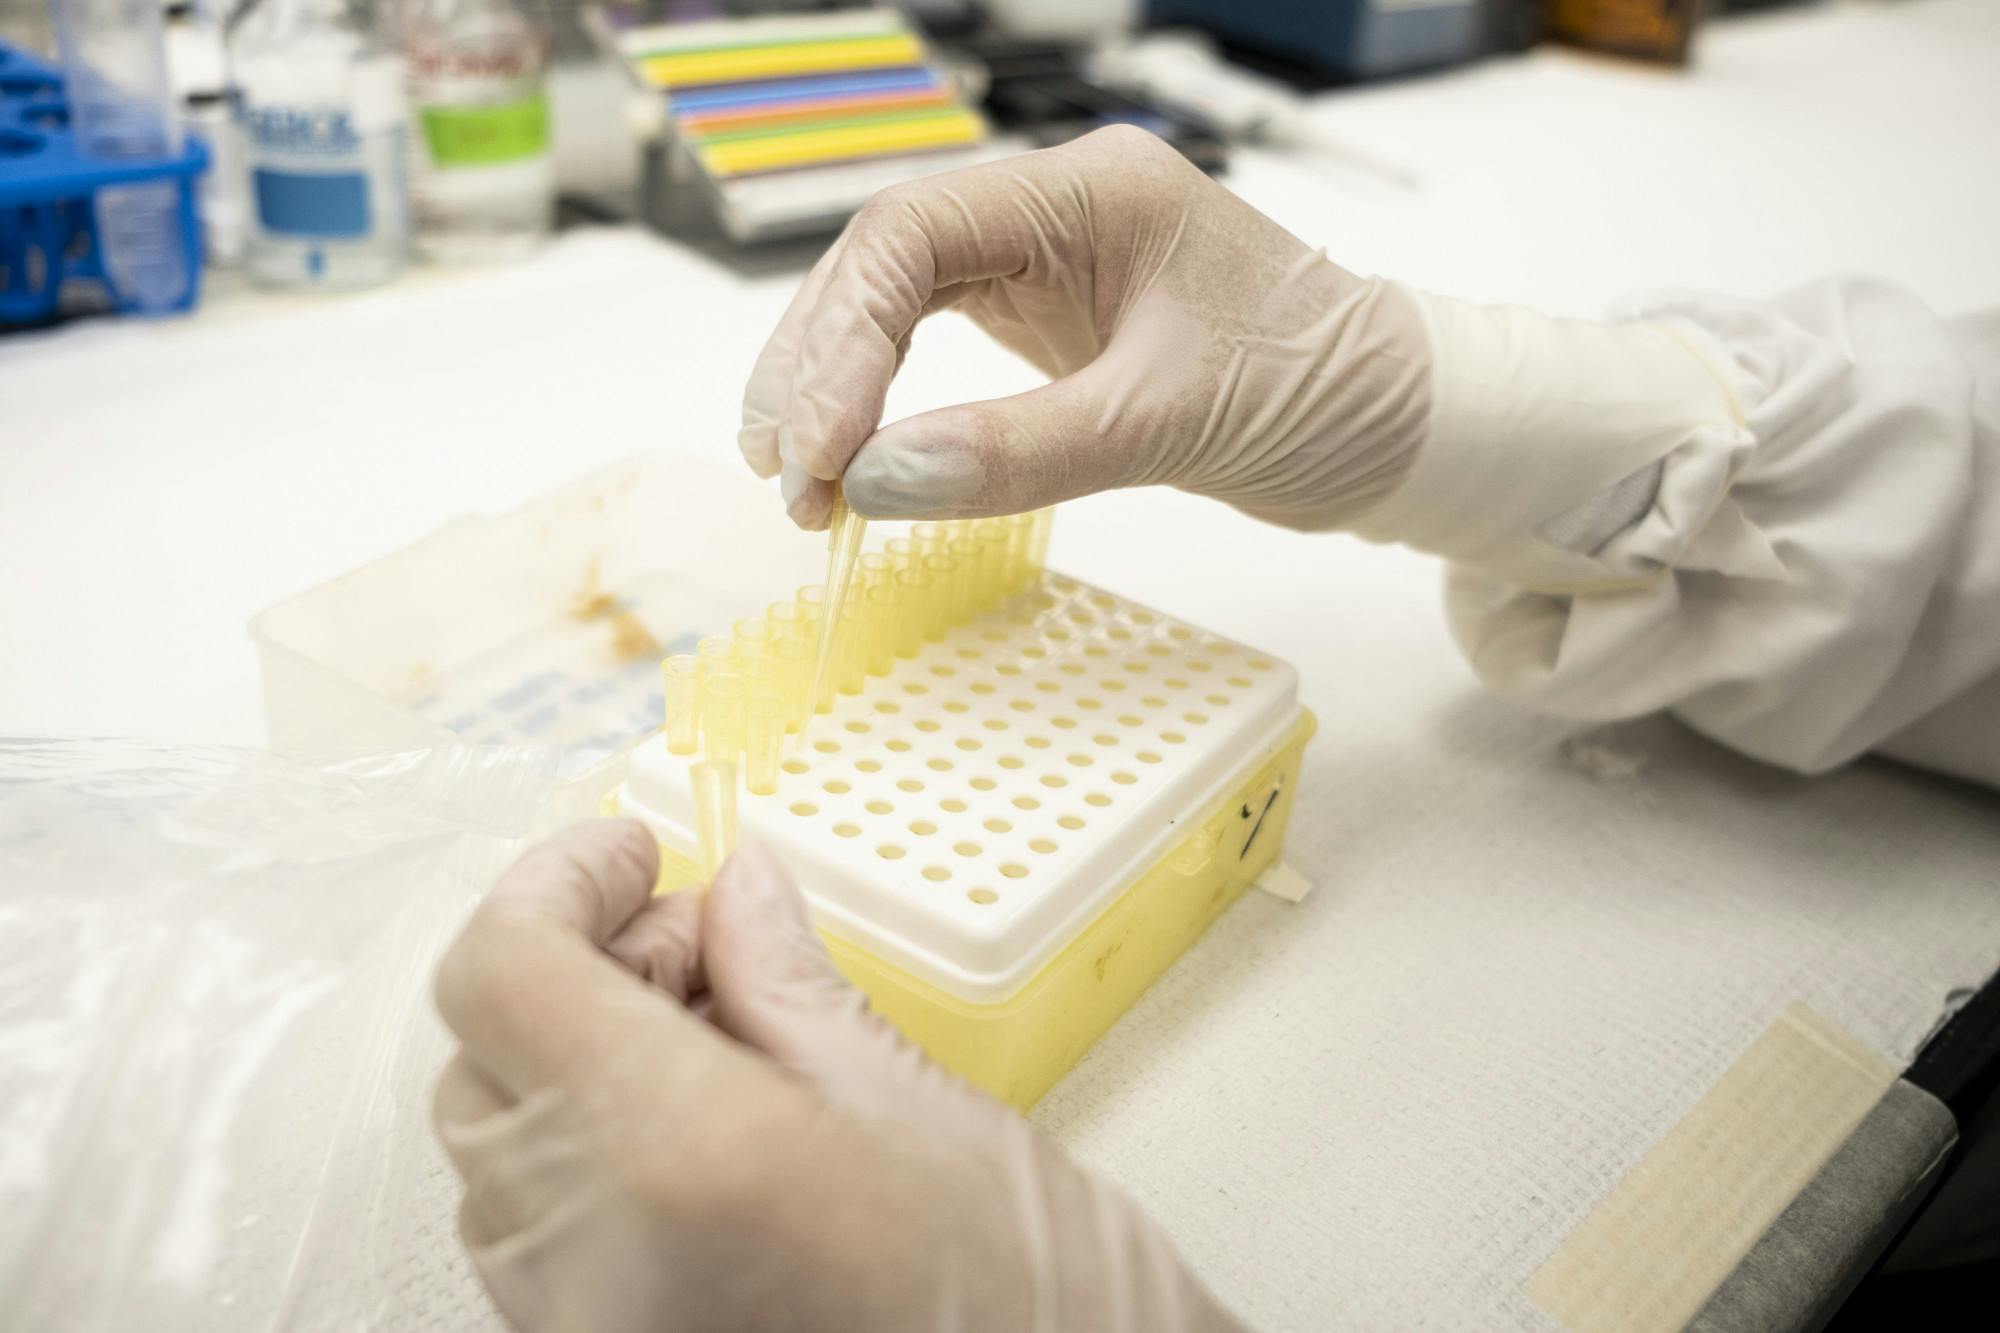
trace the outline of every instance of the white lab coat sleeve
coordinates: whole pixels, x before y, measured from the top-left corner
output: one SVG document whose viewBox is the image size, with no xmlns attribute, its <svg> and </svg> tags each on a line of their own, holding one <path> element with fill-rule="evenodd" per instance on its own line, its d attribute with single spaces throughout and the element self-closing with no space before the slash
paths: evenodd
<svg viewBox="0 0 2000 1333">
<path fill-rule="evenodd" d="M 1671 294 L 1634 301 L 1613 328 L 1623 347 L 1573 334 L 1596 358 L 1581 371 L 1541 366 L 1554 322 L 1514 312 L 1496 337 L 1491 312 L 1428 298 L 1440 393 L 1427 451 L 1393 501 L 1392 527 L 1440 502 L 1463 513 L 1469 487 L 1493 498 L 1470 535 L 1434 529 L 1426 545 L 1450 558 L 1446 602 L 1452 633 L 1482 680 L 1498 691 L 1558 714 L 1608 720 L 1668 709 L 1698 731 L 1754 757 L 1803 772 L 1820 771 L 1872 750 L 1979 781 L 2000 785 L 2000 313 L 1947 323 L 1906 292 L 1882 282 L 1834 278 L 1763 303 Z M 1555 395 L 1524 449 L 1520 406 L 1492 406 Z M 1676 345 L 1695 377 L 1643 350 L 1642 335 Z"/>
</svg>

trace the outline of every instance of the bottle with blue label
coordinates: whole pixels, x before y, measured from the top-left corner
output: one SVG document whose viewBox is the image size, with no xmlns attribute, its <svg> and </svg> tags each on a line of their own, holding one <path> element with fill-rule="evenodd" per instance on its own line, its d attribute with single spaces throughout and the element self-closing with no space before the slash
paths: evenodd
<svg viewBox="0 0 2000 1333">
<path fill-rule="evenodd" d="M 262 0 L 238 27 L 231 46 L 240 95 L 241 138 L 250 178 L 251 227 L 245 262 L 253 278 L 269 285 L 355 289 L 389 280 L 404 266 L 411 241 L 407 160 L 408 115 L 400 65 L 393 48 L 349 0 Z"/>
</svg>

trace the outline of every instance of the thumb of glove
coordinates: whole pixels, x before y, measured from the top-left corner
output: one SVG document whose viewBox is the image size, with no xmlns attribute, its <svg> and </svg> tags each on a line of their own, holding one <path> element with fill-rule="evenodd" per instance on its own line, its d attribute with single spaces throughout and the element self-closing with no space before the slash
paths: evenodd
<svg viewBox="0 0 2000 1333">
<path fill-rule="evenodd" d="M 1115 384 L 1094 364 L 1064 379 L 1006 398 L 957 405 L 919 414 L 881 428 L 857 451 L 842 477 L 846 498 L 859 514 L 885 519 L 983 517 L 1024 512 L 1106 489 L 1132 484 L 1141 461 Z"/>
<path fill-rule="evenodd" d="M 857 1110 L 894 1119 L 986 1099 L 940 1068 L 868 1006 L 867 997 L 842 976 L 807 917 L 804 900 L 784 865 L 764 846 L 746 842 L 724 865 L 711 887 L 702 920 L 702 945 L 713 1021 L 728 1034 L 819 1086 L 834 1101 Z"/>
</svg>

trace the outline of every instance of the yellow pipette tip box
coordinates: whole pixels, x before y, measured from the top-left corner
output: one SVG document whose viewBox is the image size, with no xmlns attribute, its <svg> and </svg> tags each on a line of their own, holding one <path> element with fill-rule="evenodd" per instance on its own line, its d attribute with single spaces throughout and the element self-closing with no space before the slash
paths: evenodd
<svg viewBox="0 0 2000 1333">
<path fill-rule="evenodd" d="M 1022 1109 L 1036 1102 L 1271 863 L 1283 840 L 1313 719 L 1297 700 L 1295 673 L 1287 664 L 1072 579 L 1052 574 L 929 643 L 817 718 L 804 750 L 786 761 L 774 794 L 740 796 L 740 834 L 768 843 L 793 867 L 836 962 L 886 1016 L 943 1065 Z M 701 882 L 688 761 L 660 736 L 639 747 L 610 807 L 648 822 L 663 844 L 662 891 Z"/>
</svg>

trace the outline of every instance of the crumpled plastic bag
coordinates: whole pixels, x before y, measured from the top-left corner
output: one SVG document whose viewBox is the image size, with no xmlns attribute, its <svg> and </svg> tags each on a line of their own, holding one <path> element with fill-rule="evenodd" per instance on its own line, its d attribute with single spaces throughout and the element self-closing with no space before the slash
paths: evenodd
<svg viewBox="0 0 2000 1333">
<path fill-rule="evenodd" d="M 501 1327 L 454 1239 L 455 1183 L 429 1130 L 428 1093 L 448 1047 L 428 999 L 433 965 L 473 902 L 545 817 L 554 757 L 538 750 L 465 746 L 312 760 L 248 750 L 156 746 L 124 741 L 0 740 L 0 1326 L 42 1330 L 456 1329 Z"/>
</svg>

